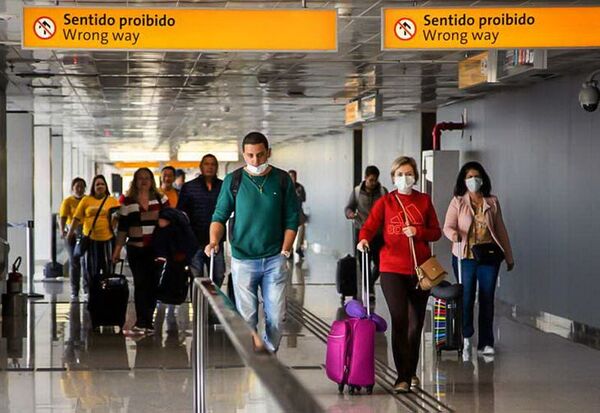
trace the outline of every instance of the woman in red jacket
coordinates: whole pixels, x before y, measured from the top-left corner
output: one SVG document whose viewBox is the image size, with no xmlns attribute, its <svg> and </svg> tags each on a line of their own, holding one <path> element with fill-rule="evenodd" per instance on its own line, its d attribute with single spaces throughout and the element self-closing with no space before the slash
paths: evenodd
<svg viewBox="0 0 600 413">
<path fill-rule="evenodd" d="M 393 162 L 391 172 L 392 179 L 397 189 L 379 199 L 373 207 L 359 235 L 360 241 L 357 247 L 362 252 L 379 230 L 383 228 L 384 245 L 380 253 L 381 286 L 392 318 L 392 343 L 394 360 L 398 374 L 394 389 L 398 392 L 407 392 L 420 384 L 416 371 L 418 363 L 421 332 L 423 327 L 429 293 L 417 287 L 417 279 L 414 260 L 410 251 L 409 237 L 413 238 L 418 266 L 432 256 L 428 243 L 438 240 L 442 234 L 434 208 L 429 196 L 412 189 L 418 178 L 418 174 L 415 159 L 408 157 L 400 157 Z"/>
</svg>

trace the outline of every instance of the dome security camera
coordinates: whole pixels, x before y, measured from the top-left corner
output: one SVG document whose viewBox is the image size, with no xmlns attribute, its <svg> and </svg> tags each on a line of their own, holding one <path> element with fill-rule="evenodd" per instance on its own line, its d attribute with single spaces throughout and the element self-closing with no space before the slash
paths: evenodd
<svg viewBox="0 0 600 413">
<path fill-rule="evenodd" d="M 600 99 L 600 92 L 597 87 L 597 82 L 592 80 L 584 83 L 581 90 L 579 94 L 579 102 L 581 107 L 588 112 L 594 112 L 598 107 Z"/>
</svg>

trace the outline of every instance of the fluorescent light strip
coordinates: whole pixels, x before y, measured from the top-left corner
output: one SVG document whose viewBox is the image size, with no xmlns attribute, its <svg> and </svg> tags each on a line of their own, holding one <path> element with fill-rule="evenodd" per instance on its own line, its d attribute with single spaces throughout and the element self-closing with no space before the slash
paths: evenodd
<svg viewBox="0 0 600 413">
<path fill-rule="evenodd" d="M 205 154 L 209 153 L 213 154 L 220 162 L 234 162 L 239 161 L 239 152 L 235 151 L 227 151 L 193 152 L 187 152 L 178 151 L 178 161 L 200 161 Z"/>
<path fill-rule="evenodd" d="M 114 162 L 119 161 L 125 162 L 146 161 L 169 161 L 170 159 L 169 152 L 152 151 L 142 152 L 137 151 L 135 152 L 110 152 L 109 157 L 110 161 Z"/>
</svg>

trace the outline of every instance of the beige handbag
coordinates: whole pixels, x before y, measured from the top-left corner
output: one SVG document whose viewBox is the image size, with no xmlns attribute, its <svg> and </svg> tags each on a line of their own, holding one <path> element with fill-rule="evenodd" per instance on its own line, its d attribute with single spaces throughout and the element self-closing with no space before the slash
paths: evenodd
<svg viewBox="0 0 600 413">
<path fill-rule="evenodd" d="M 413 237 L 408 237 L 412 257 L 414 262 L 416 274 L 418 278 L 418 286 L 423 290 L 429 290 L 443 281 L 447 273 L 435 256 L 432 256 L 419 266 L 417 261 Z M 405 216 L 405 221 L 408 226 L 410 226 L 410 224 L 407 212 L 403 204 L 397 195 L 395 196 L 403 211 Z"/>
</svg>

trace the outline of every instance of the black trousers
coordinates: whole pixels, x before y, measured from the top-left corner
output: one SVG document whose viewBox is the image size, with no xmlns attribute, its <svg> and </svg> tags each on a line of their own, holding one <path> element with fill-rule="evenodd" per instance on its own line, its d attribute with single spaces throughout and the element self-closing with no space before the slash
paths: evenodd
<svg viewBox="0 0 600 413">
<path fill-rule="evenodd" d="M 381 273 L 381 285 L 392 318 L 392 350 L 399 381 L 405 381 L 410 382 L 411 377 L 415 375 L 418 363 L 421 338 L 429 292 L 420 289 L 416 289 L 417 279 L 416 275 L 409 275 L 390 273 Z"/>
<path fill-rule="evenodd" d="M 134 285 L 134 297 L 136 312 L 136 326 L 142 328 L 153 328 L 153 316 L 157 301 L 157 289 L 159 277 L 158 267 L 154 260 L 155 256 L 152 248 L 144 248 L 127 246 L 127 250 L 128 262 L 133 275 Z"/>
<path fill-rule="evenodd" d="M 102 241 L 90 240 L 89 247 L 84 257 L 86 271 L 88 275 L 88 282 L 92 283 L 94 282 L 98 282 L 104 277 L 109 276 L 112 272 L 112 265 L 111 261 L 114 242 L 114 238 L 110 240 Z M 87 282 L 84 280 L 84 289 L 87 289 Z"/>
</svg>

